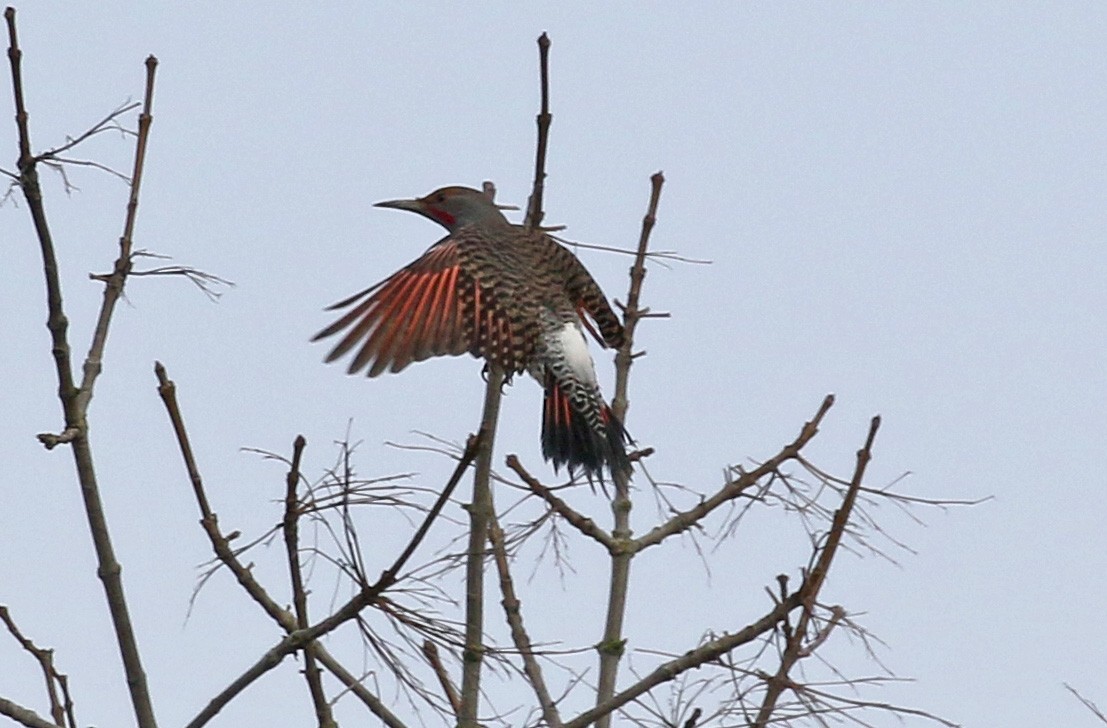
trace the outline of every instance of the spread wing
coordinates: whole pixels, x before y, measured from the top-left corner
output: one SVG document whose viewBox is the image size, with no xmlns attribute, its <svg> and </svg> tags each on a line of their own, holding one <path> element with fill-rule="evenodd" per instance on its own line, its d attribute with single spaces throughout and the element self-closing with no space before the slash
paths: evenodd
<svg viewBox="0 0 1107 728">
<path fill-rule="evenodd" d="M 342 338 L 325 359 L 329 363 L 356 349 L 348 368 L 350 374 L 368 367 L 367 376 L 374 377 L 388 369 L 398 372 L 412 362 L 438 355 L 459 355 L 470 349 L 459 299 L 459 280 L 461 274 L 456 243 L 448 238 L 431 248 L 420 258 L 381 282 L 329 307 L 328 311 L 349 308 L 343 316 L 312 338 L 316 341 L 344 331 Z"/>
<path fill-rule="evenodd" d="M 474 266 L 465 265 L 465 257 L 474 253 L 464 238 L 448 237 L 433 246 L 420 258 L 381 282 L 331 306 L 327 310 L 348 309 L 343 316 L 313 337 L 315 341 L 341 333 L 342 337 L 326 357 L 328 363 L 354 351 L 347 372 L 355 373 L 365 369 L 368 376 L 374 377 L 386 371 L 398 372 L 410 364 L 433 356 L 470 354 L 494 361 L 509 372 L 523 370 L 531 345 L 532 333 L 509 314 L 518 307 L 511 295 L 513 286 L 504 286 L 499 276 L 485 276 L 487 280 L 479 280 L 469 272 Z"/>
</svg>

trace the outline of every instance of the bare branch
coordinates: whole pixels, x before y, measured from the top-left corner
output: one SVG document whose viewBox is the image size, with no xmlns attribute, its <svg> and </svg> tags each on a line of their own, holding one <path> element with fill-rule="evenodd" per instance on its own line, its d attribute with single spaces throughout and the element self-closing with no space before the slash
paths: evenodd
<svg viewBox="0 0 1107 728">
<path fill-rule="evenodd" d="M 169 379 L 164 367 L 159 362 L 154 366 L 159 383 L 158 390 L 168 413 L 202 517 L 200 522 L 218 559 L 227 567 L 250 596 L 269 616 L 289 634 L 299 630 L 296 618 L 277 603 L 255 579 L 250 569 L 239 560 L 230 545 L 230 541 L 236 534 L 225 536 L 219 528 L 217 515 L 211 510 L 203 485 L 203 481 L 193 455 L 184 422 L 177 401 L 175 383 Z M 404 723 L 393 714 L 384 703 L 361 684 L 359 678 L 350 673 L 318 642 L 309 642 L 306 647 L 320 663 L 366 704 L 368 708 L 390 728 L 405 728 Z M 221 704 L 211 715 L 221 709 Z"/>
<path fill-rule="evenodd" d="M 638 322 L 642 317 L 643 310 L 639 308 L 639 300 L 642 286 L 646 273 L 645 262 L 647 258 L 650 236 L 656 223 L 656 216 L 665 176 L 660 171 L 651 176 L 651 193 L 646 213 L 644 216 L 634 263 L 630 270 L 630 283 L 624 313 L 625 339 L 616 356 L 616 385 L 612 408 L 619 420 L 625 423 L 629 403 L 627 392 L 630 369 L 634 359 L 633 353 L 634 335 Z"/>
<path fill-rule="evenodd" d="M 830 532 L 813 568 L 804 580 L 799 592 L 803 609 L 795 628 L 787 637 L 787 643 L 776 674 L 769 678 L 766 692 L 757 716 L 752 728 L 763 728 L 770 723 L 779 698 L 785 689 L 794 687 L 788 675 L 798 661 L 811 653 L 815 645 L 805 647 L 805 640 L 818 596 L 847 526 L 871 455 L 871 449 L 880 425 L 880 416 L 874 416 L 864 445 L 857 453 L 857 461 L 849 489 L 834 516 Z M 843 615 L 839 613 L 836 619 L 841 620 Z"/>
<path fill-rule="evenodd" d="M 479 434 L 483 443 L 479 451 L 474 479 L 473 501 L 469 506 L 470 526 L 466 559 L 465 616 L 465 644 L 463 654 L 461 709 L 458 715 L 458 725 L 462 728 L 477 728 L 479 711 L 481 670 L 485 653 L 483 641 L 484 570 L 488 525 L 494 514 L 494 508 L 490 481 L 493 450 L 505 374 L 499 366 L 489 363 L 488 377 Z"/>
<path fill-rule="evenodd" d="M 219 694 L 188 724 L 188 728 L 198 728 L 208 722 L 231 700 L 257 679 L 278 665 L 285 656 L 309 646 L 312 642 L 336 629 L 343 624 L 357 617 L 364 608 L 377 603 L 384 591 L 395 584 L 396 576 L 422 540 L 461 478 L 481 448 L 481 433 L 470 438 L 470 446 L 438 500 L 428 513 L 423 524 L 413 537 L 404 551 L 373 585 L 362 590 L 330 616 L 311 627 L 290 632 L 287 636 L 263 654 L 259 660 Z M 382 718 L 383 705 L 373 711 Z"/>
<path fill-rule="evenodd" d="M 439 655 L 437 646 L 428 638 L 423 644 L 422 651 L 438 680 L 455 716 L 460 712 L 460 700 L 457 691 L 444 666 Z"/>
<path fill-rule="evenodd" d="M 1077 690 L 1067 683 L 1063 683 L 1063 686 L 1071 693 L 1102 722 L 1107 724 L 1107 717 L 1098 707 L 1095 703 L 1081 695 Z"/>
<path fill-rule="evenodd" d="M 515 472 L 533 493 L 544 500 L 550 507 L 554 511 L 584 535 L 596 540 L 610 552 L 616 550 L 616 545 L 609 534 L 604 531 L 591 519 L 584 516 L 570 507 L 567 503 L 559 498 L 547 487 L 542 484 L 525 469 L 515 455 L 509 455 L 506 460 L 506 465 Z"/>
<path fill-rule="evenodd" d="M 611 574 L 608 591 L 608 602 L 602 639 L 596 647 L 599 654 L 599 675 L 596 693 L 596 706 L 608 703 L 614 694 L 620 661 L 624 650 L 623 624 L 629 587 L 629 572 L 634 550 L 626 547 L 631 544 L 629 472 L 613 472 L 615 492 L 611 505 L 614 521 L 611 535 L 616 546 L 611 552 Z M 617 419 L 625 425 L 629 403 L 627 393 L 631 366 L 636 357 L 634 353 L 634 336 L 637 324 L 643 313 L 638 304 L 642 283 L 646 273 L 645 264 L 651 231 L 656 221 L 656 214 L 664 179 L 662 172 L 651 175 L 651 195 L 641 229 L 635 262 L 631 268 L 627 302 L 623 316 L 624 340 L 615 357 L 616 379 L 612 409 Z M 610 728 L 610 711 L 599 715 L 596 728 Z"/>
<path fill-rule="evenodd" d="M 796 458 L 809 441 L 815 437 L 822 420 L 834 402 L 834 395 L 826 396 L 812 419 L 805 423 L 796 439 L 771 458 L 753 470 L 740 472 L 738 477 L 727 482 L 715 493 L 692 508 L 676 514 L 666 522 L 654 528 L 634 541 L 633 548 L 638 551 L 658 544 L 668 537 L 686 531 L 720 506 L 742 495 L 746 490 L 766 476 L 776 472 L 786 462 Z"/>
<path fill-rule="evenodd" d="M 489 531 L 489 538 L 499 576 L 503 607 L 513 641 L 523 661 L 524 671 L 540 705 L 545 722 L 551 728 L 560 728 L 562 724 L 559 713 L 546 685 L 541 668 L 536 659 L 532 644 L 523 622 L 520 599 L 516 595 L 504 543 L 503 533 L 494 515 Z"/>
<path fill-rule="evenodd" d="M 718 658 L 739 646 L 750 643 L 773 628 L 790 612 L 801 605 L 798 592 L 791 595 L 755 622 L 732 634 L 722 636 L 661 665 L 636 683 L 564 724 L 564 728 L 584 728 L 663 683 L 673 679 L 685 671 L 698 667 Z"/>
<path fill-rule="evenodd" d="M 13 637 L 38 663 L 43 673 L 52 717 L 55 724 L 72 728 L 78 728 L 73 712 L 73 705 L 68 689 L 68 677 L 57 671 L 53 663 L 53 650 L 38 647 L 19 630 L 6 606 L 0 604 L 0 619 Z"/>
<path fill-rule="evenodd" d="M 549 79 L 548 62 L 550 41 L 545 31 L 537 40 L 539 50 L 541 99 L 540 111 L 536 118 L 538 130 L 534 179 L 532 193 L 528 201 L 525 225 L 532 230 L 538 229 L 544 216 L 543 201 L 546 159 L 549 130 L 552 119 L 549 109 Z"/>
<path fill-rule="evenodd" d="M 58 395 L 65 421 L 63 436 L 71 446 L 98 563 L 97 573 L 103 585 L 126 676 L 128 689 L 139 728 L 156 728 L 156 722 L 120 575 L 121 568 L 115 557 L 101 500 L 90 447 L 86 435 L 88 402 L 91 395 L 90 365 L 86 362 L 86 381 L 79 390 L 75 384 L 67 335 L 68 323 L 63 307 L 59 273 L 53 241 L 47 221 L 37 171 L 37 161 L 32 155 L 21 73 L 22 52 L 18 45 L 14 8 L 8 7 L 5 12 L 9 41 L 8 55 L 10 64 L 20 151 L 17 165 L 20 173 L 20 185 L 29 208 L 41 249 L 47 290 L 48 328 L 51 334 L 51 348 L 59 384 Z M 138 185 L 152 100 L 155 61 L 152 56 L 147 62 L 147 91 L 143 114 L 147 121 L 136 148 L 136 175 L 133 182 L 128 220 L 133 223 L 134 207 L 137 203 Z M 103 325 L 98 325 L 94 343 L 106 336 L 107 323 L 102 309 Z M 99 351 L 91 369 L 99 370 Z M 48 437 L 44 442 L 47 446 L 57 445 L 62 439 L 50 442 Z"/>
<path fill-rule="evenodd" d="M 868 462 L 871 458 L 872 446 L 881 422 L 880 416 L 874 416 L 871 421 L 869 431 L 864 445 L 857 453 L 857 460 L 852 480 L 842 504 L 835 513 L 832 526 L 824 546 L 814 567 L 805 579 L 801 589 L 806 604 L 813 604 L 816 599 L 849 523 L 851 513 L 857 498 Z"/>
<path fill-rule="evenodd" d="M 483 575 L 488 523 L 494 513 L 490 485 L 492 453 L 502 387 L 506 373 L 490 362 L 481 429 L 486 441 L 477 463 L 474 484 L 473 502 L 470 506 L 470 529 L 466 563 L 465 620 L 465 643 L 461 695 L 461 708 L 458 718 L 460 728 L 474 728 L 477 724 L 480 695 L 480 681 L 483 657 Z M 542 94 L 541 110 L 537 118 L 538 136 L 533 187 L 524 224 L 528 230 L 539 230 L 543 215 L 543 196 L 548 129 L 550 124 L 548 84 L 548 37 L 544 32 L 538 40 Z M 482 189 L 491 197 L 495 196 L 495 184 L 486 181 Z"/>
<path fill-rule="evenodd" d="M 300 479 L 300 463 L 307 440 L 300 434 L 294 441 L 292 460 L 286 480 L 285 510 L 282 523 L 296 618 L 298 629 L 309 627 L 306 592 L 301 571 L 298 526 L 300 511 L 297 491 Z M 315 658 L 311 650 L 304 650 L 304 674 L 320 728 L 335 728 L 336 724 L 325 696 Z"/>
<path fill-rule="evenodd" d="M 3 715 L 28 728 L 60 728 L 59 725 L 46 720 L 31 710 L 6 699 L 0 697 L 0 715 Z"/>
<path fill-rule="evenodd" d="M 63 153 L 77 146 L 89 138 L 98 134 L 109 131 L 118 131 L 125 135 L 137 136 L 136 132 L 122 126 L 118 121 L 120 116 L 140 107 L 141 103 L 128 101 L 118 107 L 83 133 L 74 138 L 68 138 L 66 143 L 37 155 L 37 161 L 43 161 L 47 160 L 68 161 L 57 158 L 59 154 Z"/>
<path fill-rule="evenodd" d="M 146 60 L 146 86 L 142 112 L 139 117 L 139 127 L 129 196 L 122 235 L 119 241 L 119 254 L 112 273 L 104 288 L 103 300 L 94 331 L 92 342 L 83 366 L 83 377 L 78 397 L 78 405 L 82 412 L 86 410 L 93 395 L 94 384 L 101 371 L 103 354 L 114 310 L 132 267 L 133 232 L 135 226 L 146 151 L 152 119 L 152 105 L 157 58 L 151 55 Z"/>
</svg>

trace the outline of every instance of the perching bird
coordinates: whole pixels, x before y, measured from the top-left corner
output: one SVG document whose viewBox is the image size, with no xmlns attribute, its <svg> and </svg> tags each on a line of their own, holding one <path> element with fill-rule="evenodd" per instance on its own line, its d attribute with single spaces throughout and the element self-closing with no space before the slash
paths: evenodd
<svg viewBox="0 0 1107 728">
<path fill-rule="evenodd" d="M 444 187 L 422 198 L 379 202 L 376 206 L 416 212 L 444 226 L 450 233 L 428 249 L 420 258 L 379 283 L 331 306 L 328 310 L 349 309 L 342 317 L 316 335 L 313 341 L 341 333 L 342 337 L 326 358 L 327 363 L 353 351 L 348 373 L 364 370 L 372 378 L 387 370 L 398 372 L 410 364 L 433 356 L 470 354 L 499 366 L 509 376 L 527 370 L 545 389 L 542 435 L 543 454 L 556 468 L 567 464 L 570 474 L 580 467 L 588 477 L 603 477 L 603 469 L 629 475 L 631 468 L 624 446 L 630 439 L 601 394 L 581 322 L 606 346 L 617 347 L 623 342 L 623 328 L 598 285 L 578 259 L 548 235 L 511 224 L 486 194 L 468 187 Z M 598 335 L 585 316 L 595 321 Z"/>
</svg>

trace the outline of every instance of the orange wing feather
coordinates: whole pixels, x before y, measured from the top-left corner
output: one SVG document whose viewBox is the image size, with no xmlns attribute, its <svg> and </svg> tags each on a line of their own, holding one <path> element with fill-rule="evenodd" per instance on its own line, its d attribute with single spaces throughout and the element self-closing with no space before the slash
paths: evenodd
<svg viewBox="0 0 1107 728">
<path fill-rule="evenodd" d="M 437 355 L 455 355 L 463 353 L 471 347 L 464 333 L 464 312 L 460 310 L 457 292 L 460 269 L 456 242 L 448 240 L 435 245 L 420 258 L 383 281 L 330 307 L 330 310 L 352 306 L 344 315 L 313 338 L 317 340 L 345 332 L 326 358 L 329 363 L 353 350 L 358 349 L 347 370 L 352 374 L 366 368 L 368 376 L 376 376 L 388 369 L 397 372 L 413 362 Z"/>
<path fill-rule="evenodd" d="M 517 305 L 518 301 L 508 296 L 503 300 L 493 293 L 497 282 L 494 276 L 486 281 L 469 269 L 480 268 L 479 261 L 462 265 L 470 251 L 465 245 L 487 246 L 487 241 L 449 237 L 432 246 L 423 256 L 383 281 L 332 306 L 328 310 L 349 309 L 337 320 L 314 337 L 312 341 L 336 335 L 341 337 L 325 359 L 328 363 L 354 351 L 348 367 L 349 374 L 365 370 L 368 376 L 375 377 L 385 371 L 399 372 L 410 364 L 433 356 L 471 354 L 497 363 L 512 371 L 522 371 L 527 357 L 520 352 L 525 345 L 515 339 L 526 333 L 503 307 Z"/>
</svg>

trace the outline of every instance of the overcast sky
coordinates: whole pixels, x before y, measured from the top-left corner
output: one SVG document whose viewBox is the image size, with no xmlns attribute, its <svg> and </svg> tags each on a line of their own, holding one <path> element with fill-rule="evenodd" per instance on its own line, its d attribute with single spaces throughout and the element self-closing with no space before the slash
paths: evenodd
<svg viewBox="0 0 1107 728">
<path fill-rule="evenodd" d="M 653 246 L 712 263 L 651 268 L 643 302 L 673 316 L 641 325 L 628 426 L 641 445 L 657 449 L 648 466 L 656 478 L 710 491 L 726 465 L 769 457 L 794 436 L 829 391 L 838 398 L 810 455 L 829 470 L 847 475 L 872 414 L 884 416 L 869 479 L 921 497 L 994 500 L 970 509 L 914 510 L 925 526 L 883 508 L 890 534 L 915 552 L 887 548 L 897 562 L 843 555 L 824 591 L 886 643 L 879 657 L 908 683 L 866 693 L 974 726 L 1096 725 L 1095 718 L 1061 688 L 1064 680 L 1107 707 L 1107 643 L 1101 626 L 1107 568 L 1103 460 L 1107 318 L 1107 5 L 1098 2 L 601 4 L 413 5 L 376 10 L 360 3 L 275 4 L 65 3 L 36 0 L 18 7 L 25 84 L 36 151 L 62 143 L 141 91 L 146 54 L 160 58 L 152 133 L 135 244 L 236 282 L 215 305 L 181 279 L 133 279 L 117 315 L 90 419 L 96 461 L 160 723 L 179 726 L 278 638 L 274 627 L 225 575 L 209 585 L 185 620 L 198 566 L 210 556 L 151 372 L 157 358 L 177 382 L 201 467 L 225 529 L 257 534 L 278 520 L 283 471 L 240 447 L 288 452 L 297 433 L 309 439 L 304 469 L 314 474 L 331 464 L 350 419 L 362 474 L 419 473 L 413 482 L 435 488 L 450 470 L 444 457 L 389 448 L 385 442 L 424 443 L 414 430 L 462 441 L 479 420 L 480 364 L 469 357 L 425 362 L 375 380 L 347 376 L 307 339 L 331 320 L 322 308 L 405 265 L 441 235 L 433 224 L 371 203 L 494 179 L 502 202 L 524 205 L 531 180 L 537 94 L 535 36 L 550 32 L 553 114 L 545 219 L 574 240 L 627 248 L 635 243 L 653 171 L 667 176 Z M 123 726 L 131 719 L 68 451 L 43 452 L 33 435 L 59 429 L 39 255 L 25 205 L 0 207 L 5 272 L 0 307 L 6 354 L 0 361 L 0 600 L 69 675 L 82 725 Z M 758 516 L 703 562 L 688 539 L 636 560 L 629 647 L 685 650 L 704 629 L 737 630 L 769 606 L 762 587 L 804 563 L 803 530 L 772 511 Z M 42 175 L 62 269 L 73 348 L 83 355 L 102 290 L 87 273 L 109 271 L 122 225 L 126 186 L 102 172 L 70 170 L 77 191 L 67 197 L 57 176 Z M 573 542 L 576 576 L 539 567 L 523 598 L 553 607 L 533 617 L 541 639 L 582 647 L 596 642 L 603 562 L 589 543 Z M 311 707 L 291 661 L 249 690 L 215 725 L 308 725 Z M 506 395 L 498 455 L 515 452 L 547 483 L 556 479 L 538 454 L 540 389 L 521 377 Z M 43 710 L 37 670 L 6 636 L 0 638 L 0 695 Z M 625 299 L 627 258 L 585 250 L 580 255 L 610 296 Z M 872 675 L 879 668 L 842 635 L 826 653 L 849 675 Z M 80 155 L 126 169 L 132 147 L 112 134 L 83 147 Z M 273 548 L 254 557 L 279 594 L 283 555 Z M 0 166 L 12 169 L 17 152 L 14 124 L 0 125 Z M 633 525 L 642 533 L 656 520 L 651 498 L 643 491 Z M 372 534 L 379 558 L 404 532 Z M 611 361 L 599 359 L 602 381 L 611 393 Z M 602 499 L 579 500 L 606 522 Z M 633 665 L 647 671 L 655 658 L 637 653 Z"/>
</svg>

